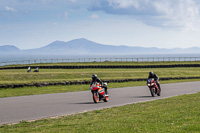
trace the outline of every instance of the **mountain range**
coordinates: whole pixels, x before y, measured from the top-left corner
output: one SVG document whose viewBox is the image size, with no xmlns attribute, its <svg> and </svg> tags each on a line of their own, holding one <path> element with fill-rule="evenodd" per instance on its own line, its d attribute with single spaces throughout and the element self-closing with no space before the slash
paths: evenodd
<svg viewBox="0 0 200 133">
<path fill-rule="evenodd" d="M 57 55 L 68 55 L 87 54 L 93 54 L 91 55 L 98 54 L 150 54 L 148 53 L 157 54 L 166 54 L 185 53 L 183 54 L 190 53 L 200 53 L 200 47 L 194 47 L 182 49 L 183 48 L 177 48 L 169 49 L 152 47 L 145 48 L 147 47 L 131 46 L 123 46 L 125 45 L 117 46 L 101 44 L 82 38 L 78 39 L 77 39 L 66 42 L 62 41 L 56 41 L 51 43 L 46 46 L 39 48 L 33 49 L 21 50 L 15 46 L 11 45 L 8 45 L 0 46 L 0 54 L 38 54 L 42 55 L 43 54 L 47 54 L 52 55 L 50 54 Z"/>
</svg>

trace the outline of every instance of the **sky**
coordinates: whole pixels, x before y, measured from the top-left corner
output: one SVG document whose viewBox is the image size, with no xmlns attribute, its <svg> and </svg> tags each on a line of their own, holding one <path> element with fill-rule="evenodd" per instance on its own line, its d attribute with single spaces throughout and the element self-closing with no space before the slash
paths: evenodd
<svg viewBox="0 0 200 133">
<path fill-rule="evenodd" d="M 168 48 L 177 48 L 200 47 L 200 0 L 0 0 L 0 46 L 7 45 L 14 45 L 21 49 L 29 49 L 42 47 L 57 40 L 66 42 L 74 39 L 83 38 L 99 43 L 109 45 L 118 45 L 149 47 Z"/>
</svg>

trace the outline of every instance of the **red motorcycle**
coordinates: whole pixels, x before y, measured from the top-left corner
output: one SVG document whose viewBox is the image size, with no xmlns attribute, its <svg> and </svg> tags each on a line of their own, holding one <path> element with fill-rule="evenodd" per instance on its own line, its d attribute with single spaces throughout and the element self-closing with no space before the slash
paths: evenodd
<svg viewBox="0 0 200 133">
<path fill-rule="evenodd" d="M 147 86 L 149 87 L 152 97 L 153 97 L 157 94 L 159 97 L 161 92 L 155 80 L 153 79 L 155 78 L 149 78 L 147 81 Z"/>
<path fill-rule="evenodd" d="M 90 88 L 93 96 L 93 99 L 94 103 L 97 103 L 102 100 L 105 102 L 108 102 L 109 96 L 105 94 L 105 90 L 103 85 L 102 87 L 99 83 L 96 82 L 92 84 Z M 104 85 L 107 85 L 105 82 Z"/>
</svg>

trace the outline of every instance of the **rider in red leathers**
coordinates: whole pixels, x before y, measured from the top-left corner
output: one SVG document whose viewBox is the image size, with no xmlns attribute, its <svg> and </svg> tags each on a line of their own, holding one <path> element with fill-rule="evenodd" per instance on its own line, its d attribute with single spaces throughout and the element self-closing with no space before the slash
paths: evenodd
<svg viewBox="0 0 200 133">
<path fill-rule="evenodd" d="M 153 79 L 157 82 L 156 83 L 158 86 L 161 92 L 161 89 L 159 81 L 159 77 L 151 71 L 149 73 L 148 79 L 151 78 L 155 78 Z"/>
<path fill-rule="evenodd" d="M 100 83 L 103 88 L 105 88 L 105 93 L 108 94 L 107 89 L 107 84 L 102 82 L 97 76 L 98 75 L 94 74 L 92 76 L 92 80 L 90 84 L 90 86 L 95 82 L 96 82 Z"/>
</svg>

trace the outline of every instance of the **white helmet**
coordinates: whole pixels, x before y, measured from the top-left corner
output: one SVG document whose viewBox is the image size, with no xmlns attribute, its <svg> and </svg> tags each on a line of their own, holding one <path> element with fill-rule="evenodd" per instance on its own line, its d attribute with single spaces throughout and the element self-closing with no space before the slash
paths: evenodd
<svg viewBox="0 0 200 133">
<path fill-rule="evenodd" d="M 102 86 L 107 87 L 107 83 L 106 82 L 102 84 L 104 85 Z"/>
</svg>

